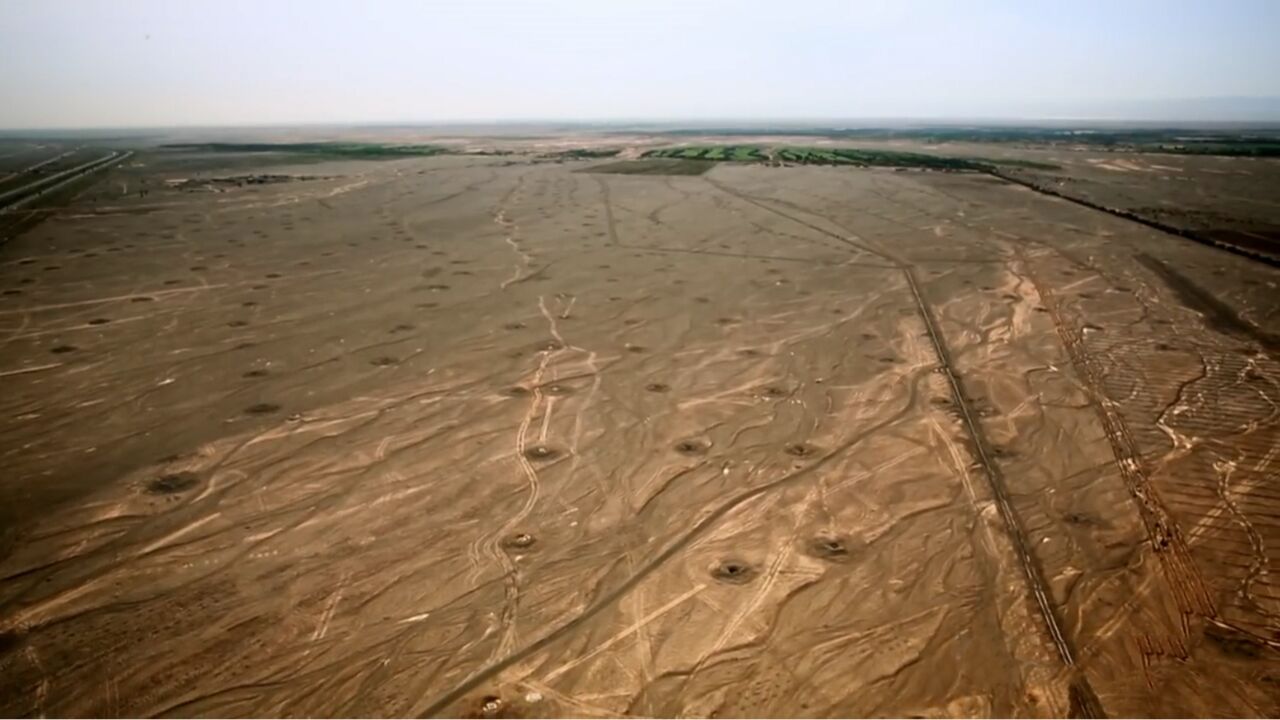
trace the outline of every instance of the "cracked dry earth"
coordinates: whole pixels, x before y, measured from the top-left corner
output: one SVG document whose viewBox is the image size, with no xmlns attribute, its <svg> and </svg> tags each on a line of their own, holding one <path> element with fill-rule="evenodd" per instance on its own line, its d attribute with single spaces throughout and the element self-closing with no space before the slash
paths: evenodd
<svg viewBox="0 0 1280 720">
<path fill-rule="evenodd" d="M 1280 493 L 1276 481 L 1280 275 L 1272 268 L 982 176 L 722 165 L 701 177 L 599 175 L 568 165 L 444 157 L 326 167 L 321 179 L 213 193 L 157 191 L 145 198 L 84 200 L 0 249 L 4 546 L 0 590 L 0 715 L 388 716 L 1280 715 Z"/>
</svg>

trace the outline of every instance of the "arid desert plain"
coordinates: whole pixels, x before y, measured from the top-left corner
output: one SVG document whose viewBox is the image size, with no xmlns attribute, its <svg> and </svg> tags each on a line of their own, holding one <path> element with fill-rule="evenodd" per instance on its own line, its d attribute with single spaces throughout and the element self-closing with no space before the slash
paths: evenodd
<svg viewBox="0 0 1280 720">
<path fill-rule="evenodd" d="M 1280 160 L 994 145 L 891 148 L 963 157 L 1022 158 L 998 171 L 806 162 L 769 150 L 739 161 L 639 156 L 688 137 L 445 138 L 440 154 L 323 155 L 205 146 L 131 148 L 42 210 L 39 198 L 0 216 L 0 538 L 0 716 L 46 716 L 1273 716 L 1280 711 L 1280 243 Z M 44 148 L 8 146 L 0 191 L 23 186 L 24 171 L 47 155 L 70 170 L 97 157 L 70 144 Z M 1088 204 L 1105 205 L 1198 233 L 1199 241 Z"/>
</svg>

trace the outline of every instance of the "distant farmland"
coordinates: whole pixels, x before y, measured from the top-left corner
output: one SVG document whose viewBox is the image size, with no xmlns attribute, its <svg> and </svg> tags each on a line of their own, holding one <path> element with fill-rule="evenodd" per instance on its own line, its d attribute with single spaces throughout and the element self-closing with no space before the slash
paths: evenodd
<svg viewBox="0 0 1280 720">
<path fill-rule="evenodd" d="M 1234 133 L 1211 130 L 1180 128 L 1129 128 L 1110 130 L 1092 129 L 1086 132 L 1070 128 L 1023 127 L 957 127 L 945 126 L 914 128 L 869 128 L 759 127 L 744 126 L 740 127 L 710 127 L 669 131 L 667 135 L 768 136 L 772 135 L 801 136 L 839 140 L 912 140 L 933 144 L 964 142 L 1002 144 L 1032 144 L 1063 147 L 1080 147 L 1187 155 L 1208 155 L 1232 157 L 1280 157 L 1280 134 L 1274 129 L 1261 129 L 1245 133 Z"/>
<path fill-rule="evenodd" d="M 712 145 L 708 146 L 689 146 L 652 150 L 644 154 L 644 158 L 672 158 L 711 161 L 783 163 L 813 165 L 846 165 L 866 167 L 896 167 L 940 170 L 985 172 L 1002 165 L 1050 169 L 1055 166 L 1022 160 L 1005 160 L 978 158 L 956 158 L 909 152 L 844 148 L 782 147 L 767 148 L 744 145 Z"/>
</svg>

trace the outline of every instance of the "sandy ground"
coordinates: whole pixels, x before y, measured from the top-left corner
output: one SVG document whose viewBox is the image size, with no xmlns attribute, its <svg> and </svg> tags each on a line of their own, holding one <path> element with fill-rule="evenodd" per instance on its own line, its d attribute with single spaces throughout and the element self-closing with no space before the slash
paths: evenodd
<svg viewBox="0 0 1280 720">
<path fill-rule="evenodd" d="M 1280 497 L 1276 491 L 1279 273 L 1272 268 L 982 176 L 845 169 L 719 166 L 701 178 L 589 174 L 589 163 L 441 157 L 292 168 L 324 179 L 206 192 L 159 189 L 170 173 L 159 160 L 117 170 L 73 206 L 0 249 L 0 452 L 6 472 L 0 479 L 0 715 L 386 716 L 1280 715 Z M 118 193 L 144 177 L 154 189 L 146 198 Z"/>
</svg>

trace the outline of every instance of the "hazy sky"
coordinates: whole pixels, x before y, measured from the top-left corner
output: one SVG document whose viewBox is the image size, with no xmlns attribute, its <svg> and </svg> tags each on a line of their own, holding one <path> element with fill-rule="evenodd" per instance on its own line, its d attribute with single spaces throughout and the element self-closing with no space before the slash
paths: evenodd
<svg viewBox="0 0 1280 720">
<path fill-rule="evenodd" d="M 1155 114 L 1171 98 L 1280 96 L 1280 0 L 845 0 L 142 0 L 0 0 L 0 127 L 77 127 L 521 119 L 607 119 L 943 117 L 1068 117 Z"/>
</svg>

